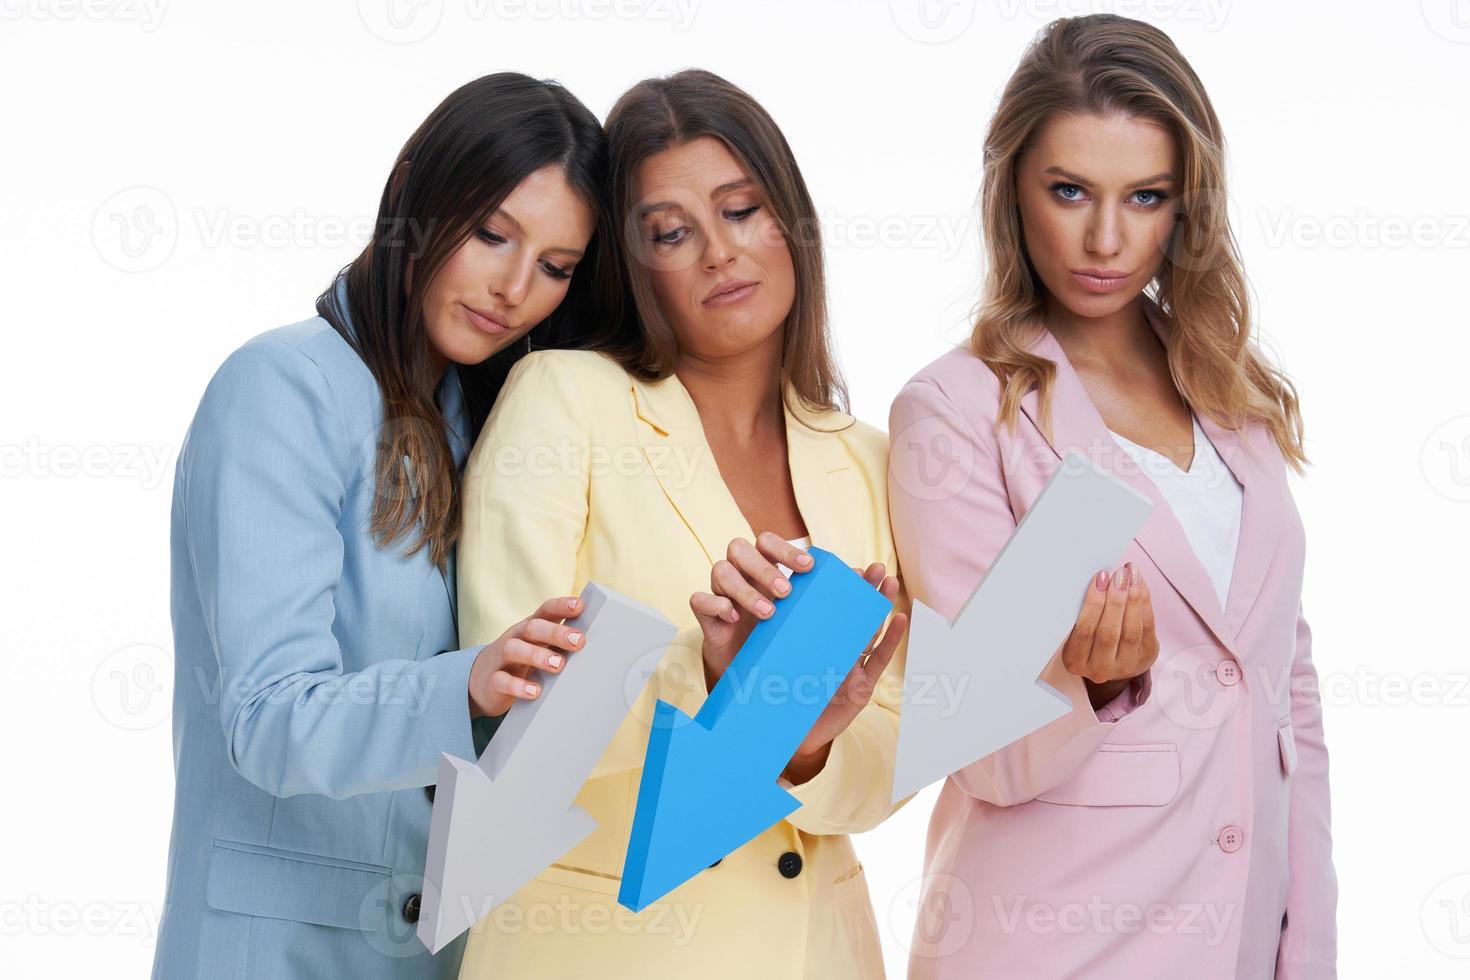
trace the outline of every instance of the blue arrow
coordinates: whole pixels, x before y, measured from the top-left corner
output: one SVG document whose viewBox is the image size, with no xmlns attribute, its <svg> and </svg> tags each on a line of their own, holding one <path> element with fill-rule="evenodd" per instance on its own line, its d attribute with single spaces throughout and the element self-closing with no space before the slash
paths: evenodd
<svg viewBox="0 0 1470 980">
<path fill-rule="evenodd" d="M 791 594 L 776 601 L 772 617 L 758 623 L 693 719 L 665 701 L 657 701 L 618 901 L 636 913 L 797 810 L 801 804 L 775 782 L 891 609 L 892 604 L 834 554 L 812 547 L 813 569 L 791 576 Z"/>
</svg>

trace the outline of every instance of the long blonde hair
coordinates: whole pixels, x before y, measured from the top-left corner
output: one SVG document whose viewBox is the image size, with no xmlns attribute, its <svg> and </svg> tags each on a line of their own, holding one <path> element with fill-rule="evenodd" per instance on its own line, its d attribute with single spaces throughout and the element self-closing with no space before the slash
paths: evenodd
<svg viewBox="0 0 1470 980">
<path fill-rule="evenodd" d="M 1291 380 L 1262 354 L 1252 339 L 1248 288 L 1226 210 L 1223 134 L 1202 83 L 1168 36 L 1153 26 L 1117 15 L 1102 14 L 1051 21 L 1029 46 L 1004 91 L 986 135 L 981 210 L 987 265 L 985 287 L 975 315 L 970 347 L 1001 380 L 1002 398 L 998 420 L 1016 426 L 1021 398 L 1038 386 L 1044 427 L 1050 430 L 1050 396 L 1056 364 L 1025 349 L 1043 327 L 1044 288 L 1026 256 L 1020 223 L 1015 175 L 1018 157 L 1052 117 L 1065 114 L 1124 114 L 1158 123 L 1174 136 L 1182 161 L 1179 217 L 1165 250 L 1165 261 L 1143 302 L 1155 301 L 1168 326 L 1171 380 L 1192 408 L 1233 431 L 1259 419 L 1269 428 L 1287 462 L 1299 473 L 1308 460 L 1303 450 L 1303 426 L 1296 390 Z"/>
</svg>

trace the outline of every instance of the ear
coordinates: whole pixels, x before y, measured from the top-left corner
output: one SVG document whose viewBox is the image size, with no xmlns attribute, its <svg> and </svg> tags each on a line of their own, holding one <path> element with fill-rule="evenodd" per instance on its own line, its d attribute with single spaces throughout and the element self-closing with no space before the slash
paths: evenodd
<svg viewBox="0 0 1470 980">
<path fill-rule="evenodd" d="M 400 196 L 408 178 L 410 167 L 410 160 L 403 160 L 395 168 L 390 181 L 389 194 L 389 203 L 391 208 L 397 210 Z"/>
</svg>

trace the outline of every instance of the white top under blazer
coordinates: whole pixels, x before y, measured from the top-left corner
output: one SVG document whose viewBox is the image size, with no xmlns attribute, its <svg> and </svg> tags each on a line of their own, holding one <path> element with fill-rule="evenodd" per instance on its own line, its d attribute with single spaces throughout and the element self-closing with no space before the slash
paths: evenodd
<svg viewBox="0 0 1470 980">
<path fill-rule="evenodd" d="M 1191 412 L 1195 449 L 1189 470 L 1183 471 L 1165 455 L 1135 443 L 1109 429 L 1115 440 L 1157 487 L 1181 525 L 1191 547 L 1212 580 L 1222 609 L 1226 604 L 1232 578 L 1240 532 L 1243 490 Z"/>
</svg>

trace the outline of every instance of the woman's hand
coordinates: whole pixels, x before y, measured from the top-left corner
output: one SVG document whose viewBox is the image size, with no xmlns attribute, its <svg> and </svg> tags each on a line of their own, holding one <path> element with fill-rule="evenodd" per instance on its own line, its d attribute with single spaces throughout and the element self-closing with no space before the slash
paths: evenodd
<svg viewBox="0 0 1470 980">
<path fill-rule="evenodd" d="M 1159 652 L 1150 594 L 1141 576 L 1130 562 L 1110 576 L 1107 571 L 1099 571 L 1088 588 L 1083 605 L 1072 631 L 1062 648 L 1062 661 L 1069 672 L 1083 677 L 1087 683 L 1089 698 L 1094 708 L 1101 707 L 1122 692 L 1130 681 L 1146 672 L 1154 663 Z"/>
<path fill-rule="evenodd" d="M 736 538 L 727 549 L 727 558 L 712 568 L 710 593 L 696 592 L 691 597 L 691 606 L 703 631 L 703 660 L 707 690 L 712 690 L 758 621 L 772 617 L 775 603 L 790 593 L 790 585 L 775 564 L 780 561 L 799 575 L 813 566 L 811 557 L 772 532 L 760 534 L 755 543 Z M 801 784 L 821 770 L 829 753 L 831 741 L 844 730 L 871 699 L 872 693 L 903 637 L 909 617 L 899 612 L 873 637 L 794 754 L 783 775 L 794 784 Z M 892 601 L 899 592 L 899 583 L 896 577 L 886 576 L 883 564 L 875 563 L 862 573 L 865 580 Z"/>
<path fill-rule="evenodd" d="M 535 613 L 510 627 L 497 640 L 481 648 L 472 666 L 468 684 L 471 717 L 497 716 L 506 712 L 517 699 L 532 700 L 540 694 L 540 685 L 530 678 L 536 670 L 559 674 L 565 663 L 565 652 L 573 652 L 583 647 L 586 638 L 563 624 L 564 620 L 575 616 L 583 610 L 579 597 L 559 597 L 545 602 Z"/>
<path fill-rule="evenodd" d="M 691 596 L 690 604 L 703 632 L 703 661 L 707 691 L 712 690 L 759 620 L 768 619 L 774 614 L 774 601 L 789 594 L 792 587 L 775 564 L 780 561 L 799 575 L 813 568 L 813 557 L 771 531 L 758 534 L 755 544 L 740 538 L 732 540 L 727 549 L 727 557 L 713 566 L 711 573 L 711 593 L 697 592 Z"/>
<path fill-rule="evenodd" d="M 783 774 L 788 781 L 800 785 L 819 773 L 826 763 L 832 741 L 846 728 L 870 701 L 879 679 L 891 660 L 906 630 L 908 615 L 899 611 L 891 616 L 886 629 L 881 626 L 862 655 L 857 660 L 789 762 Z M 891 601 L 898 595 L 899 579 L 886 575 L 883 563 L 873 563 L 863 574 L 864 579 Z"/>
</svg>

